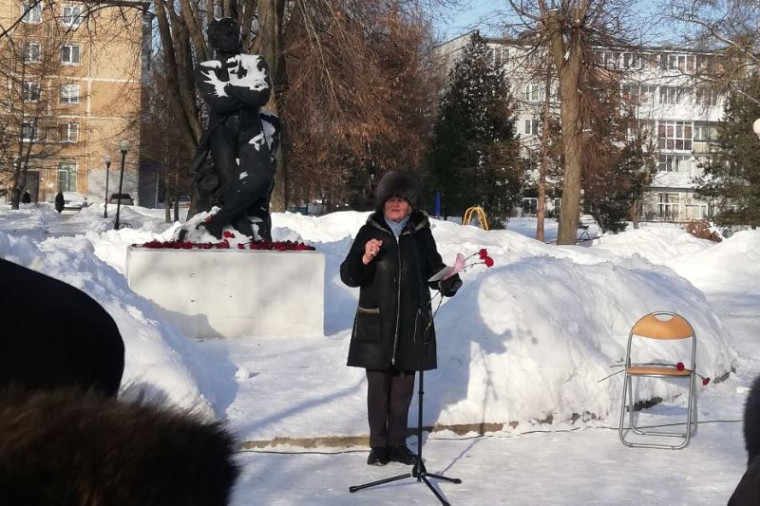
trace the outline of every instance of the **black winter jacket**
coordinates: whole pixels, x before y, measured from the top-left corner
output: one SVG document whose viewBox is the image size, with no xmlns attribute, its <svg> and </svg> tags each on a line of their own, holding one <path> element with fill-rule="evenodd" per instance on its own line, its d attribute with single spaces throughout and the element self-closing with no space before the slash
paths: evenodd
<svg viewBox="0 0 760 506">
<path fill-rule="evenodd" d="M 360 287 L 359 302 L 354 322 L 348 357 L 348 365 L 370 369 L 383 370 L 392 366 L 400 370 L 420 370 L 419 350 L 425 348 L 424 370 L 437 368 L 435 334 L 430 318 L 421 323 L 418 308 L 430 315 L 430 294 L 426 280 L 444 267 L 431 232 L 429 220 L 424 212 L 414 211 L 397 241 L 385 220 L 382 212 L 378 211 L 371 215 L 365 225 L 361 227 L 347 256 L 340 268 L 341 279 L 347 286 Z M 366 266 L 362 262 L 366 242 L 374 238 L 382 241 L 382 246 L 376 258 Z M 430 322 L 428 333 L 423 338 L 423 331 Z M 428 343 L 424 346 L 417 344 L 422 340 Z M 437 283 L 431 283 L 430 288 L 437 288 Z"/>
</svg>

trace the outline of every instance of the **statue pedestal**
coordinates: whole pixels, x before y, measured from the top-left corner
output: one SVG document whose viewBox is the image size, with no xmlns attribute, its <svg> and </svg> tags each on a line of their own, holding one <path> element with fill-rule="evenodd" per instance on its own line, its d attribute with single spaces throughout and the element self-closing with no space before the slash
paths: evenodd
<svg viewBox="0 0 760 506">
<path fill-rule="evenodd" d="M 312 251 L 189 250 L 157 249 L 129 246 L 127 254 L 127 281 L 132 290 L 157 304 L 171 322 L 175 324 L 189 337 L 212 337 L 235 338 L 250 336 L 324 336 L 324 254 Z"/>
</svg>

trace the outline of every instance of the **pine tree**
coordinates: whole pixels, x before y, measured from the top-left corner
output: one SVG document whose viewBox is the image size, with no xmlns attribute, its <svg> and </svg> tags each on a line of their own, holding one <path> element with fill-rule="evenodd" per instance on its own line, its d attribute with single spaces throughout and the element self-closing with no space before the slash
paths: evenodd
<svg viewBox="0 0 760 506">
<path fill-rule="evenodd" d="M 519 150 L 515 135 L 513 105 L 508 83 L 503 68 L 496 65 L 484 39 L 475 33 L 449 74 L 446 87 L 442 97 L 430 155 L 430 170 L 435 190 L 443 192 L 442 201 L 445 215 L 461 215 L 469 206 L 482 205 L 492 224 L 498 226 L 508 215 L 519 199 L 522 180 L 519 157 Z"/>
<path fill-rule="evenodd" d="M 718 146 L 711 154 L 711 158 L 704 168 L 704 176 L 700 179 L 697 194 L 714 200 L 718 212 L 714 220 L 721 225 L 750 225 L 754 228 L 760 225 L 760 143 L 753 131 L 753 122 L 760 117 L 760 76 L 751 76 L 741 83 L 739 89 L 730 93 L 726 101 L 724 120 L 718 126 Z"/>
</svg>

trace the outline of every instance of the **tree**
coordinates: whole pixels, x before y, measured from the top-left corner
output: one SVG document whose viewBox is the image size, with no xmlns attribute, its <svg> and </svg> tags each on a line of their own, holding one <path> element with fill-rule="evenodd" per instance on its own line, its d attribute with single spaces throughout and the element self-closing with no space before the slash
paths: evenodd
<svg viewBox="0 0 760 506">
<path fill-rule="evenodd" d="M 522 182 L 522 173 L 518 145 L 515 138 L 513 105 L 508 82 L 503 69 L 496 65 L 485 40 L 475 32 L 449 74 L 447 84 L 441 100 L 439 115 L 434 128 L 434 138 L 430 154 L 430 169 L 435 188 L 443 193 L 445 215 L 462 214 L 469 206 L 481 204 L 495 225 L 505 220 L 519 199 Z"/>
<path fill-rule="evenodd" d="M 615 47 L 619 50 L 625 47 L 632 47 L 631 41 L 634 32 L 631 27 L 623 27 L 623 20 L 632 18 L 633 3 L 613 0 L 510 0 L 511 7 L 520 20 L 521 31 L 528 28 L 521 40 L 531 42 L 536 50 L 542 48 L 548 52 L 556 73 L 559 87 L 561 134 L 563 150 L 564 174 L 562 193 L 562 206 L 557 240 L 557 244 L 572 244 L 576 243 L 577 225 L 580 211 L 583 150 L 582 101 L 583 95 L 597 92 L 585 86 L 584 77 L 592 75 L 588 70 L 595 62 L 594 52 L 604 48 Z"/>
<path fill-rule="evenodd" d="M 703 168 L 703 176 L 699 181 L 698 194 L 715 200 L 717 213 L 716 222 L 722 225 L 750 225 L 754 228 L 760 225 L 760 152 L 758 139 L 752 130 L 753 122 L 760 117 L 760 76 L 752 75 L 737 83 L 727 97 L 724 120 L 718 125 L 718 146 L 712 151 L 708 162 Z"/>
<path fill-rule="evenodd" d="M 263 54 L 268 59 L 274 92 L 268 108 L 279 115 L 284 125 L 281 156 L 278 165 L 272 206 L 282 210 L 290 201 L 323 198 L 338 202 L 349 201 L 345 183 L 350 180 L 369 181 L 370 168 L 385 170 L 414 161 L 425 133 L 415 131 L 416 123 L 406 114 L 400 123 L 398 111 L 405 108 L 424 116 L 427 98 L 417 103 L 414 85 L 427 89 L 431 79 L 423 57 L 432 45 L 429 26 L 422 22 L 421 9 L 423 4 L 456 3 L 452 0 L 382 0 L 357 2 L 353 0 L 246 0 L 209 1 L 187 0 L 171 3 L 155 0 L 154 4 L 163 57 L 163 69 L 167 85 L 165 93 L 177 119 L 175 134 L 183 149 L 193 152 L 202 132 L 203 118 L 195 96 L 192 69 L 197 62 L 212 58 L 205 36 L 205 27 L 213 17 L 229 16 L 240 21 L 243 51 Z"/>
</svg>

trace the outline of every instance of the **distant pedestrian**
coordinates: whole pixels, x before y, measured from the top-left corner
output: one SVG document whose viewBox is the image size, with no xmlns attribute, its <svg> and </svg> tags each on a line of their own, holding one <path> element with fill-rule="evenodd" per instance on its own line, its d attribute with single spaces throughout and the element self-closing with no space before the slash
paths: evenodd
<svg viewBox="0 0 760 506">
<path fill-rule="evenodd" d="M 64 207 L 64 198 L 63 194 L 60 190 L 56 195 L 55 200 L 55 208 L 58 213 L 61 213 Z"/>
<path fill-rule="evenodd" d="M 22 197 L 21 201 L 23 204 L 27 204 L 31 203 L 31 196 L 29 190 L 25 191 Z"/>
</svg>

